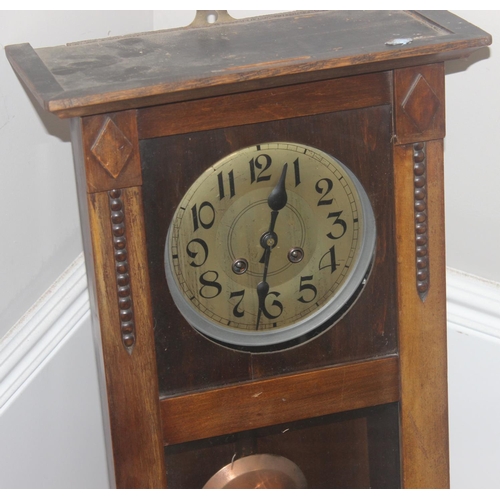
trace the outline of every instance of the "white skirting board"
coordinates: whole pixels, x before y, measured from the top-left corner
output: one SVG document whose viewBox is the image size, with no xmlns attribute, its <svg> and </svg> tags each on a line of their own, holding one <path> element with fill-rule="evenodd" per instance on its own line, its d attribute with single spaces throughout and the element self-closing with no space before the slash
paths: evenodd
<svg viewBox="0 0 500 500">
<path fill-rule="evenodd" d="M 60 342 L 64 340 L 74 327 L 89 311 L 89 300 L 83 255 L 80 255 L 52 286 L 14 326 L 0 341 L 0 411 L 38 368 L 41 364 L 50 359 Z"/>
<path fill-rule="evenodd" d="M 83 256 L 80 256 L 9 332 L 0 341 L 0 489 L 11 488 L 109 488 L 110 484 L 106 457 L 104 431 L 91 326 L 89 303 Z"/>
<path fill-rule="evenodd" d="M 451 484 L 453 488 L 500 488 L 500 427 L 498 419 L 500 412 L 500 284 L 480 279 L 448 268 L 447 277 L 448 356 L 449 411 Z"/>
<path fill-rule="evenodd" d="M 79 256 L 51 288 L 0 341 L 0 488 L 107 488 L 109 484 L 104 445 L 104 436 L 90 319 L 89 303 L 83 256 Z M 449 400 L 451 481 L 454 488 L 500 488 L 500 429 L 497 416 L 500 412 L 500 284 L 489 282 L 449 268 L 447 274 Z"/>
</svg>

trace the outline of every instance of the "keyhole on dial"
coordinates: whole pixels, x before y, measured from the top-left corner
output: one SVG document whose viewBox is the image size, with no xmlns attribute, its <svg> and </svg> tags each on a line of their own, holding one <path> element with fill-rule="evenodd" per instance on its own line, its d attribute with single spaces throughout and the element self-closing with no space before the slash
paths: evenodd
<svg viewBox="0 0 500 500">
<path fill-rule="evenodd" d="M 232 267 L 232 271 L 236 274 L 240 275 L 245 273 L 248 269 L 248 262 L 247 260 L 242 258 L 243 259 L 238 259 L 233 262 Z"/>
<path fill-rule="evenodd" d="M 303 260 L 304 254 L 304 252 L 302 248 L 298 247 L 293 247 L 288 253 L 288 258 L 291 263 L 297 263 Z"/>
</svg>

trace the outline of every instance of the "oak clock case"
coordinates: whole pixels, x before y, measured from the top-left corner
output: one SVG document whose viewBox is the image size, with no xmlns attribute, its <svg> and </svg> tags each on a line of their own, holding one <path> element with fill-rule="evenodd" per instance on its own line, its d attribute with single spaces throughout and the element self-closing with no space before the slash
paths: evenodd
<svg viewBox="0 0 500 500">
<path fill-rule="evenodd" d="M 10 63 L 38 103 L 61 118 L 70 118 L 83 235 L 103 397 L 107 400 L 108 444 L 111 481 L 121 488 L 192 488 L 244 484 L 251 471 L 254 482 L 314 488 L 435 488 L 449 487 L 447 419 L 445 277 L 443 219 L 444 61 L 464 57 L 492 42 L 488 34 L 446 11 L 314 11 L 238 20 L 218 11 L 222 24 L 202 22 L 190 27 L 34 50 L 28 43 L 5 47 Z M 243 474 L 233 482 L 230 475 L 236 470 Z"/>
<path fill-rule="evenodd" d="M 304 341 L 325 330 L 356 297 L 365 283 L 372 262 L 375 240 L 375 221 L 369 200 L 360 183 L 347 168 L 334 158 L 312 147 L 291 143 L 264 143 L 235 152 L 207 169 L 190 188 L 179 205 L 170 225 L 165 247 L 165 269 L 170 291 L 178 308 L 193 328 L 215 340 L 235 347 L 269 349 Z"/>
</svg>

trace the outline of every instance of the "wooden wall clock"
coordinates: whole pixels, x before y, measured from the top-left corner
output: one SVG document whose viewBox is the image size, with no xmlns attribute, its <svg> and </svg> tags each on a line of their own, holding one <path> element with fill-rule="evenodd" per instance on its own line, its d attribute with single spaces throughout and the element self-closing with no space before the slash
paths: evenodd
<svg viewBox="0 0 500 500">
<path fill-rule="evenodd" d="M 6 47 L 12 65 L 42 106 L 64 119 L 70 117 L 88 272 L 102 371 L 103 392 L 109 412 L 110 456 L 117 487 L 275 487 L 345 488 L 448 487 L 448 462 L 443 177 L 443 139 L 445 131 L 444 60 L 461 57 L 491 42 L 489 35 L 447 12 L 314 11 L 236 20 L 219 11 L 220 22 L 208 25 L 202 11 L 191 27 L 34 50 L 28 43 Z"/>
</svg>

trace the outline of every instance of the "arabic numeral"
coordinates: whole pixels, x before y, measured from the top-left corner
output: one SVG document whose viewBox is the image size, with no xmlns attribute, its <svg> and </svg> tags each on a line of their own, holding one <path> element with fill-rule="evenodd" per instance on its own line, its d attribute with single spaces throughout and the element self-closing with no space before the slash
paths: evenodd
<svg viewBox="0 0 500 500">
<path fill-rule="evenodd" d="M 190 266 L 195 267 L 199 267 L 203 266 L 206 261 L 208 257 L 209 251 L 208 246 L 204 240 L 199 238 L 195 238 L 189 242 L 186 246 L 186 251 L 189 257 L 194 261 L 190 262 Z M 200 249 L 203 250 L 203 257 L 201 263 L 196 263 L 195 260 L 200 253 Z"/>
<path fill-rule="evenodd" d="M 319 270 L 330 268 L 331 274 L 336 271 L 338 265 L 336 260 L 335 249 L 335 244 L 321 257 L 319 264 Z"/>
<path fill-rule="evenodd" d="M 193 225 L 193 231 L 197 231 L 200 226 L 205 229 L 209 229 L 213 226 L 215 219 L 215 210 L 212 204 L 207 201 L 201 203 L 198 209 L 197 203 L 191 209 Z"/>
<path fill-rule="evenodd" d="M 200 296 L 206 299 L 212 299 L 218 296 L 222 292 L 222 288 L 221 284 L 217 282 L 219 275 L 216 271 L 209 270 L 202 274 L 199 279 L 200 283 L 202 286 L 199 291 Z"/>
<path fill-rule="evenodd" d="M 322 178 L 315 184 L 315 189 L 318 194 L 322 195 L 317 204 L 317 206 L 327 205 L 331 205 L 333 201 L 333 197 L 328 199 L 324 198 L 332 191 L 333 187 L 333 181 L 328 178 Z"/>
<path fill-rule="evenodd" d="M 250 167 L 250 173 L 251 183 L 258 182 L 267 181 L 271 179 L 271 175 L 263 175 L 266 170 L 271 166 L 272 160 L 270 156 L 266 154 L 261 154 L 255 158 L 252 158 L 249 163 Z M 258 173 L 257 170 L 261 170 Z"/>
<path fill-rule="evenodd" d="M 332 224 L 336 229 L 334 235 L 333 232 L 329 232 L 327 235 L 328 238 L 336 240 L 341 238 L 345 233 L 347 229 L 347 225 L 345 221 L 339 217 L 342 213 L 342 211 L 337 212 L 330 212 L 327 218 L 333 218 L 334 220 Z"/>
<path fill-rule="evenodd" d="M 217 175 L 218 181 L 219 195 L 219 199 L 223 199 L 226 195 L 224 181 L 223 172 L 221 172 Z M 235 194 L 235 187 L 234 174 L 233 170 L 228 172 L 229 196 L 231 199 Z"/>
<path fill-rule="evenodd" d="M 233 310 L 233 315 L 236 317 L 240 318 L 244 316 L 244 310 L 240 310 L 239 307 L 243 300 L 244 296 L 245 290 L 241 290 L 241 291 L 232 292 L 230 295 L 230 300 L 234 297 L 241 297 L 234 307 Z"/>
<path fill-rule="evenodd" d="M 303 295 L 297 300 L 305 304 L 309 303 L 315 300 L 317 293 L 317 288 L 310 283 L 305 283 L 305 282 L 314 280 L 312 275 L 310 276 L 304 276 L 300 277 L 300 281 L 299 292 L 306 290 L 310 291 L 307 292 L 310 298 L 305 299 Z M 312 296 L 310 295 L 312 291 Z"/>
</svg>

